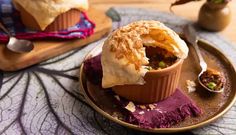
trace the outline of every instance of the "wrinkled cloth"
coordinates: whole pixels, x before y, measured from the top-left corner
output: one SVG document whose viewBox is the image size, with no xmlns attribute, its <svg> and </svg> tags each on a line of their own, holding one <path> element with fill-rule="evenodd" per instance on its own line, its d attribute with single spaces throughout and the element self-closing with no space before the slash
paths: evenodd
<svg viewBox="0 0 236 135">
<path fill-rule="evenodd" d="M 122 107 L 126 113 L 124 114 L 127 115 L 126 120 L 129 123 L 137 125 L 143 128 L 167 128 L 179 122 L 184 120 L 186 117 L 190 116 L 195 117 L 201 114 L 202 114 L 202 110 L 187 96 L 179 89 L 176 89 L 175 93 L 166 99 L 155 103 L 149 104 L 144 104 L 146 105 L 134 103 L 125 99 L 121 97 L 117 98 L 117 94 L 113 96 L 116 97 L 117 102 L 113 103 L 116 104 Z M 94 84 L 99 85 L 101 85 L 102 76 L 101 55 L 99 55 L 92 58 L 88 59 L 84 62 L 84 71 L 88 80 Z M 130 102 L 133 106 L 129 106 Z"/>
<path fill-rule="evenodd" d="M 34 40 L 35 39 L 72 39 L 77 38 L 81 39 L 85 38 L 89 36 L 94 33 L 95 24 L 87 17 L 86 13 L 82 12 L 80 16 L 80 20 L 76 25 L 69 28 L 68 29 L 54 32 L 49 32 L 33 31 L 26 28 L 21 21 L 20 15 L 19 13 L 14 7 L 11 1 L 12 0 L 1 0 L 0 3 L 0 20 L 4 25 L 11 33 L 13 35 L 17 38 L 22 39 Z M 2 31 L 0 31 L 0 43 L 4 43 L 8 42 L 8 36 Z"/>
</svg>

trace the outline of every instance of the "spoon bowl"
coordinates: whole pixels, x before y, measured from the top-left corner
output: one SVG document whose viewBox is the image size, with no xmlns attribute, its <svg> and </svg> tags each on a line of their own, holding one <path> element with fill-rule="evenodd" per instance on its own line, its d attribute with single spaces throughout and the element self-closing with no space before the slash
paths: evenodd
<svg viewBox="0 0 236 135">
<path fill-rule="evenodd" d="M 24 40 L 18 39 L 14 37 L 10 37 L 9 40 L 8 45 L 7 43 L 7 48 L 12 51 L 15 52 L 20 53 L 31 52 L 29 51 L 33 50 L 34 46 L 32 42 L 28 40 Z"/>
<path fill-rule="evenodd" d="M 33 42 L 32 42 L 28 40 L 16 39 L 18 38 L 13 37 L 11 33 L 7 30 L 1 22 L 0 23 L 0 28 L 9 36 L 9 40 L 7 46 L 8 49 L 14 52 L 18 53 L 22 53 L 31 52 L 29 51 L 33 50 L 34 47 Z"/>
<path fill-rule="evenodd" d="M 214 69 L 207 68 L 207 65 L 205 61 L 202 56 L 202 55 L 198 46 L 198 41 L 199 39 L 195 30 L 191 26 L 191 24 L 190 26 L 189 24 L 184 27 L 184 34 L 188 42 L 190 42 L 193 46 L 193 47 L 195 50 L 199 59 L 199 63 L 201 68 L 201 71 L 198 76 L 198 81 L 201 86 L 207 90 L 214 93 L 219 93 L 223 92 L 224 88 L 224 84 L 223 87 L 219 90 L 214 90 L 209 88 L 205 85 L 202 82 L 200 78 L 203 74 L 205 72 L 208 70 L 212 70 Z M 213 70 L 217 72 L 219 71 Z"/>
<path fill-rule="evenodd" d="M 224 87 L 221 88 L 220 90 L 214 90 L 207 87 L 206 85 L 203 84 L 200 78 L 203 75 L 204 72 L 201 73 L 198 75 L 198 81 L 199 83 L 203 88 L 207 89 L 208 91 L 210 91 L 210 92 L 214 92 L 214 93 L 220 93 L 224 91 Z M 211 71 L 215 71 L 214 69 L 211 69 L 211 68 L 207 68 L 207 71 L 211 70 Z M 213 74 L 217 74 L 217 73 L 213 73 Z M 206 71 L 205 72 L 206 72 Z"/>
</svg>

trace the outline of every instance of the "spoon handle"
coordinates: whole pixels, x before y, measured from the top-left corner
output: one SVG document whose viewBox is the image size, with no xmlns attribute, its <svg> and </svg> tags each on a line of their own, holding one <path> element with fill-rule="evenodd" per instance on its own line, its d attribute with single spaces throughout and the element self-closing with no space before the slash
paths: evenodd
<svg viewBox="0 0 236 135">
<path fill-rule="evenodd" d="M 6 33 L 10 36 L 11 36 L 11 34 L 1 22 L 0 23 L 0 28 Z"/>
<path fill-rule="evenodd" d="M 201 72 L 203 72 L 207 70 L 207 65 L 204 59 L 203 58 L 203 57 L 198 46 L 198 40 L 197 40 L 192 44 L 195 50 L 197 55 L 198 55 L 199 61 L 200 66 L 202 70 Z"/>
<path fill-rule="evenodd" d="M 199 63 L 201 67 L 202 70 L 200 74 L 205 71 L 207 70 L 207 65 L 203 58 L 199 48 L 198 45 L 198 40 L 199 38 L 194 28 L 189 24 L 185 26 L 184 29 L 184 33 L 189 43 L 190 42 L 193 46 L 199 59 Z"/>
</svg>

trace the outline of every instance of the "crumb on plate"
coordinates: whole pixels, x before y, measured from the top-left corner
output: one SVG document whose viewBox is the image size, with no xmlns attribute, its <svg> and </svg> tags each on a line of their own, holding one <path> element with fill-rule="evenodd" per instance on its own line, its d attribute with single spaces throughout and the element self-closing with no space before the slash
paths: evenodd
<svg viewBox="0 0 236 135">
<path fill-rule="evenodd" d="M 186 80 L 188 92 L 190 93 L 196 91 L 196 83 L 195 82 L 190 80 Z"/>
</svg>

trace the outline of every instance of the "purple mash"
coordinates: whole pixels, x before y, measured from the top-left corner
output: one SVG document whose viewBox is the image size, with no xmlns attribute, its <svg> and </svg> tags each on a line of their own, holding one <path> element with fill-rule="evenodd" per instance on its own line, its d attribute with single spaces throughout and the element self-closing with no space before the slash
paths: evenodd
<svg viewBox="0 0 236 135">
<path fill-rule="evenodd" d="M 133 112 L 132 112 L 125 108 L 130 101 L 125 100 L 124 98 L 120 98 L 119 102 L 122 107 L 127 110 L 129 115 L 127 119 L 127 122 L 137 125 L 138 125 L 143 128 L 167 128 L 179 122 L 184 120 L 186 117 L 191 116 L 197 116 L 201 114 L 202 112 L 200 108 L 196 106 L 196 104 L 189 98 L 179 89 L 177 89 L 175 93 L 173 95 L 166 99 L 162 101 L 155 103 L 142 105 L 140 104 L 134 103 L 135 107 L 135 111 Z"/>
<path fill-rule="evenodd" d="M 120 97 L 115 99 L 119 102 L 114 102 L 114 104 L 118 104 L 120 106 L 125 110 L 128 115 L 126 121 L 129 123 L 137 125 L 143 128 L 167 128 L 179 122 L 184 120 L 186 117 L 191 116 L 195 116 L 193 117 L 200 115 L 202 112 L 200 108 L 196 106 L 196 104 L 179 89 L 177 89 L 175 93 L 173 95 L 166 99 L 162 101 L 156 103 L 150 104 L 141 105 L 136 103 L 134 103 L 133 110 L 127 109 L 127 105 L 134 102 L 132 102 Z M 84 62 L 84 70 L 87 77 L 89 81 L 97 85 L 101 85 L 102 76 L 101 55 L 97 56 L 89 59 Z"/>
<path fill-rule="evenodd" d="M 86 76 L 88 79 L 88 80 L 94 84 L 99 85 L 97 84 L 101 84 L 102 77 L 102 73 L 101 58 L 101 54 L 99 55 L 94 57 L 86 60 L 84 62 L 84 69 Z"/>
</svg>

